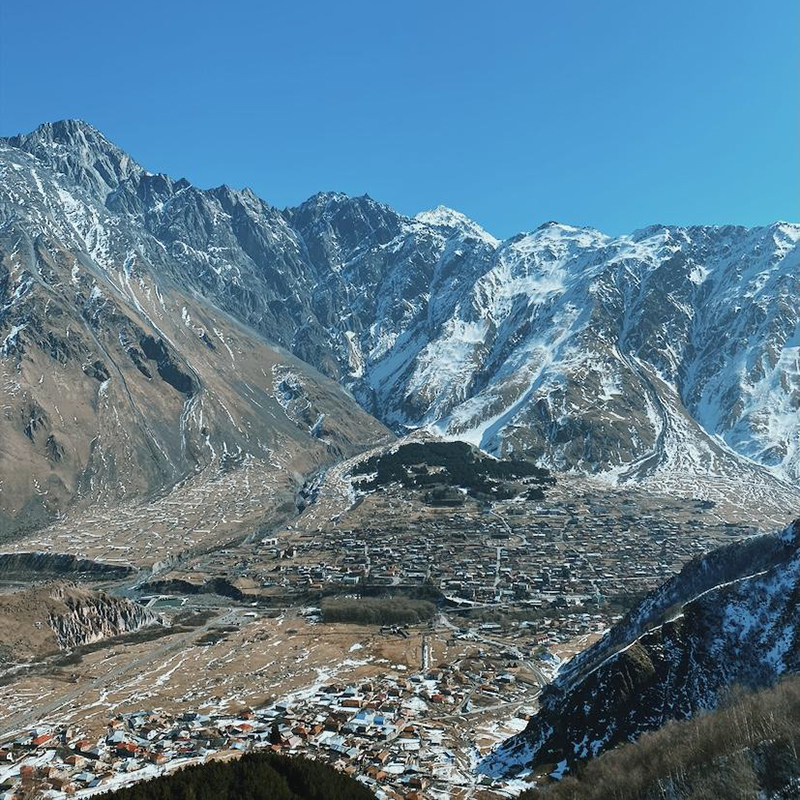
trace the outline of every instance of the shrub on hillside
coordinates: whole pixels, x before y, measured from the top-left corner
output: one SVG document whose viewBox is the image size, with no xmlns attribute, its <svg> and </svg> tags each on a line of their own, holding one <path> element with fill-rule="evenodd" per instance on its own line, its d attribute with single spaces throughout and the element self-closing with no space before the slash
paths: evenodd
<svg viewBox="0 0 800 800">
<path fill-rule="evenodd" d="M 327 598 L 321 602 L 322 620 L 327 623 L 347 623 L 381 625 L 413 624 L 433 618 L 435 611 L 434 603 L 423 600 L 415 600 L 402 597 L 391 598 L 363 598 L 359 599 L 343 598 Z"/>
</svg>

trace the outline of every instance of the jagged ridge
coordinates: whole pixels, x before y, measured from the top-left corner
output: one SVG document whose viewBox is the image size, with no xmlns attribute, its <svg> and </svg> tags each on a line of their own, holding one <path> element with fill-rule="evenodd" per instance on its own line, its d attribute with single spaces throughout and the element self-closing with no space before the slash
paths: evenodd
<svg viewBox="0 0 800 800">
<path fill-rule="evenodd" d="M 425 425 L 493 451 L 530 450 L 547 466 L 602 474 L 613 480 L 639 480 L 661 475 L 731 476 L 749 484 L 776 478 L 794 483 L 800 475 L 800 244 L 800 225 L 784 223 L 759 228 L 656 225 L 616 239 L 590 229 L 550 222 L 500 243 L 463 215 L 441 207 L 409 219 L 370 198 L 322 192 L 293 209 L 276 210 L 247 189 L 200 189 L 185 181 L 147 172 L 88 124 L 67 120 L 0 143 L 4 185 L 0 209 L 4 277 L 0 278 L 1 353 L 12 358 L 37 332 L 25 320 L 25 305 L 57 261 L 69 261 L 86 320 L 102 317 L 109 285 L 143 308 L 142 293 L 172 285 L 205 304 L 184 309 L 198 343 L 224 351 L 211 322 L 222 313 L 247 324 L 350 389 L 363 407 L 398 432 Z M 194 377 L 161 336 L 165 359 L 148 360 L 140 342 L 160 338 L 151 324 L 132 327 L 121 317 L 128 357 L 146 372 L 185 373 L 178 385 L 190 388 Z M 46 344 L 58 358 L 76 343 L 48 340 Z M 107 360 L 84 367 L 102 377 Z M 37 425 L 36 407 L 27 415 Z M 48 449 L 58 456 L 58 439 Z"/>
<path fill-rule="evenodd" d="M 187 245 L 169 241 L 169 223 L 159 228 L 159 198 L 189 190 L 189 184 L 149 174 L 88 124 L 72 121 L 44 125 L 31 134 L 0 142 L 0 379 L 6 407 L 0 425 L 3 455 L 0 465 L 0 535 L 44 524 L 73 505 L 100 505 L 160 493 L 204 469 L 230 469 L 254 459 L 277 476 L 275 506 L 293 497 L 296 476 L 350 453 L 387 433 L 338 386 L 298 359 L 270 344 L 237 316 L 203 298 L 180 256 Z M 279 386 L 289 381 L 295 389 L 289 404 Z M 218 190 L 222 201 L 231 194 Z"/>
</svg>

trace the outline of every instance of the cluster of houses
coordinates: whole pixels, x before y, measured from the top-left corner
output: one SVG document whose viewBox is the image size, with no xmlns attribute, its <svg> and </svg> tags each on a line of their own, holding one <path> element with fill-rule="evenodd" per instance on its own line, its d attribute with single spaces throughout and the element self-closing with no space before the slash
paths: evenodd
<svg viewBox="0 0 800 800">
<path fill-rule="evenodd" d="M 348 685 L 331 680 L 264 708 L 204 713 L 193 711 L 177 715 L 151 710 L 110 719 L 105 736 L 92 740 L 70 726 L 40 727 L 24 732 L 3 743 L 0 752 L 0 799 L 21 800 L 32 787 L 55 796 L 87 796 L 159 775 L 188 764 L 266 749 L 324 760 L 363 782 L 380 798 L 420 798 L 446 794 L 454 787 L 474 781 L 468 764 L 452 745 L 452 735 L 463 734 L 470 717 L 504 703 L 519 705 L 530 694 L 531 686 L 519 673 L 509 655 L 475 647 L 474 653 L 418 674 L 405 675 L 401 666 L 382 677 Z"/>
<path fill-rule="evenodd" d="M 551 647 L 608 627 L 617 617 L 605 600 L 636 595 L 655 587 L 692 557 L 748 531 L 702 518 L 706 508 L 645 513 L 635 505 L 587 491 L 572 496 L 554 491 L 543 505 L 510 501 L 486 509 L 470 505 L 458 509 L 412 509 L 388 496 L 374 519 L 270 535 L 213 553 L 214 569 L 228 575 L 243 599 L 278 598 L 289 603 L 330 587 L 430 587 L 445 597 L 450 620 L 466 612 L 451 635 L 465 645 L 454 660 L 412 675 L 401 665 L 388 665 L 384 675 L 348 685 L 331 680 L 262 709 L 220 709 L 176 715 L 157 710 L 115 717 L 102 737 L 89 738 L 70 726 L 36 727 L 0 743 L 0 800 L 23 800 L 32 788 L 57 795 L 88 796 L 194 763 L 265 749 L 322 759 L 362 780 L 380 798 L 447 797 L 454 786 L 469 792 L 476 780 L 463 748 L 464 730 L 474 742 L 473 725 L 499 715 L 523 712 L 531 690 L 530 672 L 520 661 L 534 656 L 538 647 Z M 514 641 L 516 652 L 503 651 L 502 642 Z M 206 568 L 200 559 L 191 567 L 201 572 Z"/>
<path fill-rule="evenodd" d="M 705 509 L 674 509 L 674 513 L 644 514 L 633 505 L 586 491 L 580 496 L 561 498 L 549 496 L 545 505 L 512 502 L 496 504 L 489 514 L 477 507 L 460 510 L 413 510 L 390 499 L 370 501 L 383 504 L 372 516 L 380 519 L 380 525 L 351 526 L 331 525 L 318 530 L 262 539 L 256 556 L 242 559 L 231 553 L 231 569 L 253 593 L 301 594 L 335 586 L 409 587 L 427 583 L 451 598 L 478 604 L 567 605 L 640 594 L 656 587 L 692 558 L 750 529 L 732 530 L 730 526 L 701 518 Z"/>
<path fill-rule="evenodd" d="M 611 625 L 620 609 L 675 574 L 688 560 L 736 537 L 753 532 L 748 528 L 727 525 L 710 513 L 711 503 L 654 499 L 652 508 L 643 507 L 642 498 L 606 491 L 583 482 L 573 484 L 565 477 L 538 503 L 522 497 L 492 504 L 491 509 L 471 502 L 458 509 L 427 507 L 405 496 L 399 486 L 368 497 L 358 511 L 320 523 L 314 531 L 305 526 L 248 537 L 247 542 L 217 551 L 175 571 L 174 576 L 199 584 L 223 573 L 241 599 L 268 605 L 302 605 L 331 590 L 358 592 L 367 585 L 370 591 L 414 592 L 423 583 L 456 604 L 532 610 L 528 618 L 543 620 L 543 625 L 519 625 L 542 642 L 555 644 Z"/>
</svg>

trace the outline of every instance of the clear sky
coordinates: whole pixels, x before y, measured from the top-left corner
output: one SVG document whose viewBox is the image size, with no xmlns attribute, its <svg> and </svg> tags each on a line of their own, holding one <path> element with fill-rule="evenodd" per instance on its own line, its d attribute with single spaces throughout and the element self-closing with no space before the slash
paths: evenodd
<svg viewBox="0 0 800 800">
<path fill-rule="evenodd" d="M 441 203 L 459 209 L 501 238 L 551 219 L 622 233 L 656 222 L 761 224 L 778 219 L 798 220 L 798 98 L 798 0 L 484 0 L 352 0 L 255 2 L 49 0 L 0 4 L 0 135 L 31 130 L 43 121 L 77 116 L 94 124 L 149 169 L 186 177 L 201 186 L 248 186 L 274 206 L 294 205 L 320 189 L 370 195 L 409 215 Z"/>
</svg>

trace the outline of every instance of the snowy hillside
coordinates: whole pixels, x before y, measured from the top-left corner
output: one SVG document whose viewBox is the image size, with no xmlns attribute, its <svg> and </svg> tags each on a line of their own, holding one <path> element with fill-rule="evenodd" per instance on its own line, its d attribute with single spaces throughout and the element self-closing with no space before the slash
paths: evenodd
<svg viewBox="0 0 800 800">
<path fill-rule="evenodd" d="M 738 684 L 753 688 L 769 686 L 782 675 L 800 671 L 800 619 L 797 602 L 800 595 L 800 519 L 778 533 L 765 535 L 728 546 L 687 565 L 681 573 L 657 590 L 603 639 L 571 660 L 543 694 L 540 711 L 532 718 L 526 730 L 504 743 L 481 764 L 481 771 L 495 775 L 515 774 L 546 764 L 569 766 L 663 725 L 667 720 L 688 718 L 702 710 L 714 708 L 730 687 Z"/>
<path fill-rule="evenodd" d="M 3 397 L 0 436 L 0 536 L 45 524 L 72 506 L 113 507 L 126 499 L 159 494 L 205 469 L 227 470 L 254 460 L 275 477 L 277 503 L 293 498 L 298 475 L 353 452 L 389 433 L 337 385 L 295 357 L 270 345 L 262 336 L 191 290 L 161 243 L 126 215 L 113 212 L 100 200 L 120 196 L 120 185 L 147 177 L 143 171 L 91 129 L 78 125 L 46 128 L 33 149 L 41 159 L 0 141 L 0 389 Z M 70 137 L 68 145 L 58 140 L 57 132 Z"/>
</svg>

